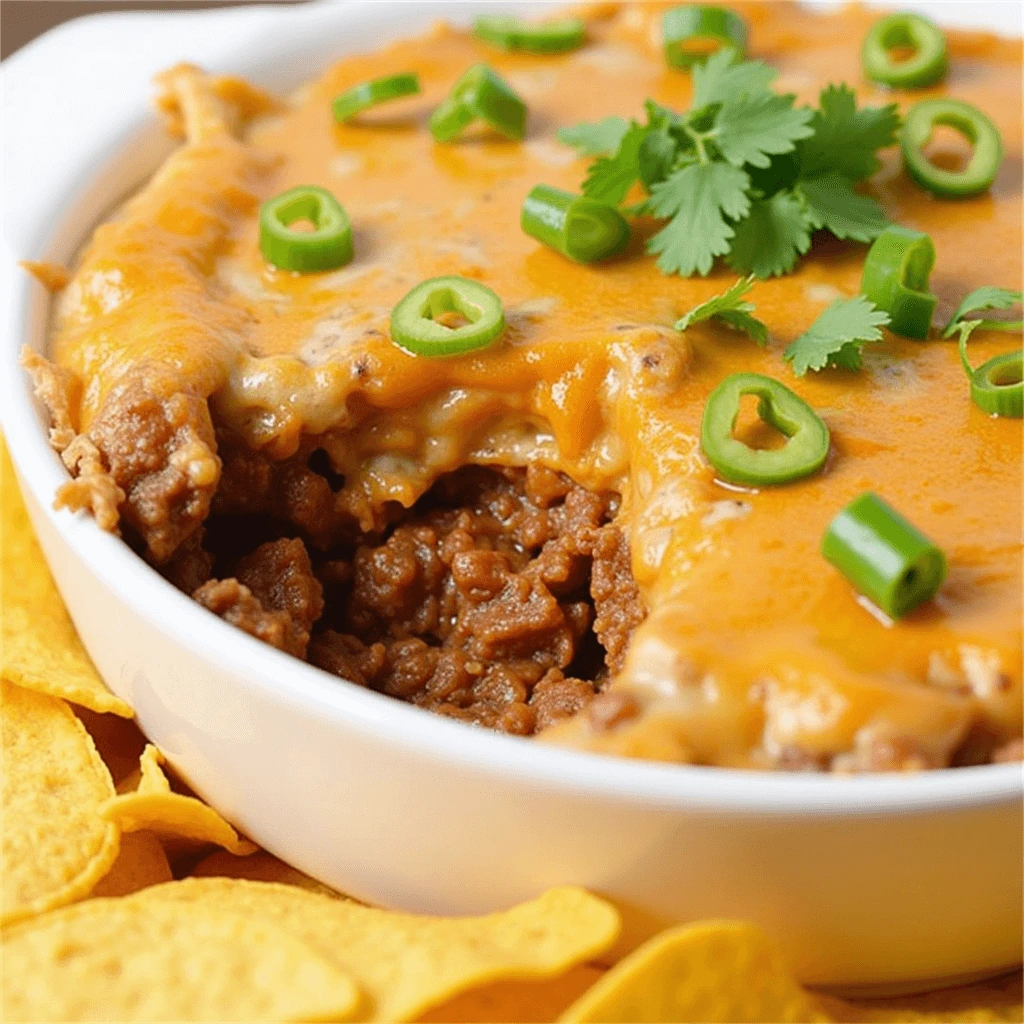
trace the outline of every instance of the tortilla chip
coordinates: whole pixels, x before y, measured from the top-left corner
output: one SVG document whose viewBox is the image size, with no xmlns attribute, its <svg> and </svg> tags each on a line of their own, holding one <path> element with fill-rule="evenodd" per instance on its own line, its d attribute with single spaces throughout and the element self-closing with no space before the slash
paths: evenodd
<svg viewBox="0 0 1024 1024">
<path fill-rule="evenodd" d="M 418 1020 L 424 1024 L 491 1024 L 548 1024 L 592 986 L 604 973 L 602 968 L 590 965 L 581 965 L 556 978 L 538 981 L 500 981 L 466 992 L 420 1016 Z"/>
<path fill-rule="evenodd" d="M 173 876 L 165 851 L 156 836 L 150 832 L 140 831 L 122 836 L 119 853 L 110 870 L 98 883 L 92 891 L 91 897 L 119 897 L 129 895 L 146 887 L 171 881 Z"/>
<path fill-rule="evenodd" d="M 618 934 L 619 915 L 613 906 L 581 889 L 562 886 L 504 912 L 473 918 L 435 918 L 395 913 L 314 894 L 290 886 L 219 878 L 194 878 L 146 890 L 134 899 L 181 900 L 193 905 L 222 908 L 254 920 L 277 924 L 355 977 L 366 997 L 359 1020 L 408 1021 L 470 989 L 504 979 L 553 978 L 611 946 Z"/>
<path fill-rule="evenodd" d="M 347 898 L 263 850 L 259 850 L 252 854 L 242 857 L 221 851 L 215 852 L 198 863 L 190 873 L 195 877 L 222 877 L 287 884 L 334 898 Z"/>
<path fill-rule="evenodd" d="M 4 936 L 3 1019 L 61 1021 L 108 1020 L 345 1020 L 359 1002 L 359 990 L 349 976 L 292 935 L 266 921 L 250 919 L 218 907 L 143 899 L 148 890 L 130 897 L 92 900 L 19 925 Z"/>
<path fill-rule="evenodd" d="M 118 829 L 99 814 L 99 808 L 114 792 L 113 782 L 84 727 L 64 701 L 2 681 L 0 685 L 0 741 L 3 757 L 2 790 L 3 827 L 2 832 L 3 869 L 0 896 L 0 923 L 6 924 L 58 907 L 87 895 L 110 867 L 118 853 Z"/>
<path fill-rule="evenodd" d="M 96 671 L 77 634 L 50 573 L 33 531 L 15 479 L 6 444 L 0 440 L 0 573 L 7 582 L 3 589 L 2 638 L 2 676 L 9 681 L 38 692 L 61 698 L 98 712 L 108 712 L 128 718 L 133 716 L 132 707 L 109 691 Z"/>
<path fill-rule="evenodd" d="M 101 806 L 100 813 L 126 834 L 146 829 L 160 836 L 178 837 L 201 843 L 215 843 L 237 855 L 252 853 L 258 848 L 240 836 L 214 809 L 197 798 L 173 792 L 170 783 L 161 767 L 164 757 L 155 746 L 147 745 L 140 759 L 140 778 L 136 790 L 114 796 Z"/>
<path fill-rule="evenodd" d="M 687 1021 L 737 1023 L 746 1022 L 822 1022 L 830 1020 L 810 994 L 804 991 L 788 972 L 777 949 L 757 926 L 740 922 L 712 921 L 669 929 L 650 940 L 612 969 L 558 1019 L 566 1024 L 631 1022 L 635 1024 Z"/>
<path fill-rule="evenodd" d="M 109 714 L 102 714 L 83 707 L 72 708 L 91 736 L 100 755 L 110 772 L 116 787 L 134 773 L 138 773 L 140 757 L 146 745 L 146 739 L 134 721 Z"/>
</svg>

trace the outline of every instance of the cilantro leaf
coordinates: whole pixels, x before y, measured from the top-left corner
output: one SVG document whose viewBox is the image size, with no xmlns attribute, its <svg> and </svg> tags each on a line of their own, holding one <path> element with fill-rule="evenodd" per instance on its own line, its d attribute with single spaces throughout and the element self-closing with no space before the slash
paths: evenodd
<svg viewBox="0 0 1024 1024">
<path fill-rule="evenodd" d="M 778 192 L 769 200 L 753 200 L 748 216 L 735 225 L 735 236 L 726 262 L 739 273 L 752 274 L 761 279 L 788 273 L 793 267 L 798 257 L 810 248 L 810 225 L 803 207 L 799 200 L 789 192 Z"/>
<path fill-rule="evenodd" d="M 638 155 L 639 177 L 648 190 L 668 176 L 672 169 L 677 150 L 677 142 L 663 126 L 649 131 L 642 141 Z"/>
<path fill-rule="evenodd" d="M 761 193 L 762 197 L 769 198 L 779 191 L 793 188 L 799 175 L 799 168 L 796 151 L 773 156 L 769 166 L 765 168 L 754 168 L 749 166 L 745 168 L 750 176 L 753 189 Z"/>
<path fill-rule="evenodd" d="M 734 64 L 734 57 L 728 48 L 721 48 L 704 62 L 693 67 L 693 108 L 697 109 L 711 104 L 737 100 L 744 96 L 753 96 L 766 92 L 777 75 L 777 71 L 761 61 L 746 61 Z"/>
<path fill-rule="evenodd" d="M 712 137 L 727 161 L 738 167 L 749 164 L 759 168 L 769 168 L 771 155 L 783 154 L 794 150 L 796 142 L 813 134 L 813 130 L 809 125 L 813 113 L 807 108 L 794 108 L 792 96 L 779 96 L 768 92 L 752 97 L 745 97 L 725 103 L 717 117 Z"/>
<path fill-rule="evenodd" d="M 867 343 L 882 340 L 880 328 L 890 322 L 890 317 L 862 294 L 849 299 L 837 299 L 822 312 L 807 331 L 795 340 L 784 352 L 784 359 L 791 362 L 794 373 L 802 377 L 809 370 L 819 371 L 828 365 L 844 367 L 855 371 L 861 367 L 861 349 Z"/>
<path fill-rule="evenodd" d="M 894 103 L 881 108 L 858 108 L 854 91 L 844 84 L 826 86 L 820 95 L 818 110 L 814 111 L 810 126 L 814 132 L 800 147 L 801 164 L 805 175 L 810 176 L 826 172 L 837 172 L 855 181 L 870 177 L 881 165 L 875 154 L 876 150 L 895 144 L 901 119 Z"/>
<path fill-rule="evenodd" d="M 709 272 L 716 257 L 728 252 L 734 231 L 724 217 L 736 220 L 745 217 L 751 207 L 747 192 L 751 181 L 745 172 L 728 164 L 718 162 L 705 164 L 692 164 L 673 173 L 668 179 L 654 186 L 646 206 L 650 213 L 663 218 L 671 217 L 670 223 L 648 241 L 648 252 L 661 254 L 657 266 L 664 272 L 689 276 L 697 272 L 703 276 Z"/>
<path fill-rule="evenodd" d="M 644 103 L 647 116 L 647 125 L 654 128 L 674 126 L 680 123 L 680 116 L 670 109 L 649 98 Z"/>
<path fill-rule="evenodd" d="M 808 219 L 814 229 L 827 229 L 839 239 L 851 239 L 861 242 L 871 242 L 888 226 L 889 221 L 881 207 L 873 198 L 855 193 L 851 180 L 842 174 L 830 172 L 799 180 L 798 191 L 804 201 Z"/>
<path fill-rule="evenodd" d="M 983 286 L 969 293 L 961 303 L 944 329 L 942 337 L 949 338 L 965 323 L 964 318 L 967 313 L 985 310 L 1003 310 L 1021 304 L 1024 299 L 1024 293 L 995 286 Z M 1020 321 L 979 320 L 965 321 L 973 324 L 972 331 L 981 325 L 984 329 L 1019 330 L 1023 326 Z"/>
<path fill-rule="evenodd" d="M 576 149 L 580 156 L 608 155 L 615 153 L 630 126 L 628 121 L 621 117 L 606 117 L 600 121 L 592 123 L 582 122 L 572 126 L 561 128 L 557 134 L 558 140 L 564 144 Z"/>
<path fill-rule="evenodd" d="M 768 329 L 764 323 L 751 315 L 755 310 L 755 306 L 744 298 L 753 286 L 754 276 L 740 279 L 725 292 L 707 300 L 688 312 L 675 323 L 675 330 L 682 332 L 694 324 L 717 318 L 737 330 L 746 332 L 761 346 L 767 345 Z"/>
<path fill-rule="evenodd" d="M 598 158 L 591 167 L 582 188 L 583 194 L 599 202 L 615 205 L 621 203 L 632 186 L 640 177 L 639 153 L 642 144 L 650 129 L 633 121 L 621 140 L 617 150 L 612 156 Z"/>
</svg>

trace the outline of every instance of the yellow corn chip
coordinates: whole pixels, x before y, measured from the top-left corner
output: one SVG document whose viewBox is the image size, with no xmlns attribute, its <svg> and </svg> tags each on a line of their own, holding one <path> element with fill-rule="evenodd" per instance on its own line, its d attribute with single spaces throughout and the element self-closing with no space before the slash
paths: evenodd
<svg viewBox="0 0 1024 1024">
<path fill-rule="evenodd" d="M 139 761 L 146 744 L 145 738 L 134 721 L 113 715 L 99 713 L 76 705 L 73 709 L 91 736 L 101 757 L 108 768 L 116 786 L 139 769 Z"/>
<path fill-rule="evenodd" d="M 225 877 L 286 884 L 335 898 L 347 898 L 263 850 L 259 850 L 251 855 L 241 857 L 220 850 L 205 858 L 195 866 L 191 873 L 195 877 Z"/>
<path fill-rule="evenodd" d="M 38 692 L 65 699 L 98 712 L 108 712 L 128 718 L 133 716 L 132 707 L 109 691 L 96 671 L 77 634 L 53 580 L 33 531 L 15 479 L 6 444 L 0 439 L 0 571 L 6 583 L 3 589 L 2 628 L 2 676 L 9 681 Z"/>
<path fill-rule="evenodd" d="M 0 923 L 6 924 L 69 903 L 86 895 L 110 867 L 118 853 L 118 829 L 99 814 L 99 806 L 114 793 L 112 781 L 84 727 L 64 701 L 2 681 L 0 685 L 0 742 L 2 746 L 3 869 Z"/>
<path fill-rule="evenodd" d="M 731 1024 L 746 1022 L 823 1022 L 829 1020 L 811 995 L 804 991 L 788 972 L 777 949 L 757 926 L 740 922 L 712 921 L 670 929 L 651 939 L 606 974 L 559 1019 L 567 1024 L 632 1022 L 636 1024 L 686 1021 Z"/>
<path fill-rule="evenodd" d="M 145 890 L 133 899 L 184 900 L 191 905 L 217 906 L 254 920 L 277 924 L 353 975 L 367 996 L 359 1020 L 407 1021 L 469 989 L 503 979 L 555 977 L 612 945 L 619 930 L 619 914 L 610 904 L 582 890 L 568 887 L 552 889 L 538 898 L 503 912 L 475 918 L 447 919 L 395 913 L 322 896 L 290 886 L 221 878 L 193 878 Z"/>
<path fill-rule="evenodd" d="M 173 876 L 165 851 L 156 836 L 149 832 L 141 831 L 121 836 L 119 853 L 110 870 L 98 883 L 92 891 L 91 897 L 117 897 L 129 895 L 146 887 L 171 881 Z"/>
<path fill-rule="evenodd" d="M 359 1001 L 359 990 L 348 975 L 293 936 L 269 923 L 205 905 L 142 900 L 146 891 L 131 897 L 91 900 L 19 925 L 4 936 L 3 1019 L 44 1021 L 291 1020 L 345 1020 Z"/>
<path fill-rule="evenodd" d="M 153 745 L 147 745 L 140 760 L 140 779 L 136 790 L 114 796 L 101 806 L 100 813 L 125 833 L 147 830 L 162 836 L 178 837 L 201 843 L 216 843 L 238 856 L 256 851 L 257 847 L 239 836 L 217 811 L 197 798 L 173 792 L 161 766 L 164 757 Z"/>
<path fill-rule="evenodd" d="M 554 979 L 535 981 L 501 981 L 468 991 L 418 1017 L 421 1024 L 490 1024 L 548 1024 L 593 985 L 605 973 L 601 968 L 590 965 L 581 965 Z"/>
</svg>

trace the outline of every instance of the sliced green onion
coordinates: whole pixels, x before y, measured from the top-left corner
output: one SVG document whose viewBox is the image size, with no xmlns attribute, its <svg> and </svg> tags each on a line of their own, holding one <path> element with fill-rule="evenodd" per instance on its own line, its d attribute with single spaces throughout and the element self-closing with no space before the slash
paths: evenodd
<svg viewBox="0 0 1024 1024">
<path fill-rule="evenodd" d="M 726 49 L 733 52 L 735 59 L 742 59 L 746 49 L 748 33 L 746 23 L 732 11 L 724 8 L 692 4 L 669 9 L 664 13 L 662 21 L 662 34 L 665 59 L 670 66 L 680 69 L 687 69 L 707 58 L 715 49 Z"/>
<path fill-rule="evenodd" d="M 435 111 L 430 120 L 430 129 L 437 142 L 447 142 L 459 135 L 474 120 L 480 119 L 508 138 L 520 141 L 524 136 L 527 111 L 526 105 L 503 79 L 489 66 L 481 63 L 470 67 L 456 83 L 449 96 Z"/>
<path fill-rule="evenodd" d="M 822 543 L 822 553 L 856 589 L 892 618 L 899 618 L 915 607 L 934 596 L 946 575 L 946 559 L 942 551 L 885 502 L 873 493 L 865 492 L 851 502 L 829 525 Z"/>
<path fill-rule="evenodd" d="M 479 38 L 505 50 L 519 50 L 542 54 L 563 52 L 578 48 L 585 40 L 585 22 L 578 18 L 568 18 L 539 23 L 529 23 L 513 16 L 497 15 L 484 15 L 476 18 L 473 24 L 474 34 Z"/>
<path fill-rule="evenodd" d="M 295 187 L 265 202 L 260 209 L 260 244 L 262 253 L 269 262 L 280 269 L 303 273 L 323 271 L 339 267 L 349 262 L 354 254 L 351 223 L 343 207 L 329 191 L 318 186 L 308 185 Z M 303 219 L 312 222 L 314 231 L 293 230 L 289 225 Z"/>
<path fill-rule="evenodd" d="M 945 75 L 947 67 L 947 47 L 945 35 L 933 21 L 918 14 L 902 12 L 890 15 L 877 22 L 868 33 L 862 45 L 862 63 L 866 77 L 875 82 L 895 88 L 922 88 L 939 82 Z M 896 48 L 909 49 L 915 52 L 905 60 L 895 60 L 890 51 Z"/>
<path fill-rule="evenodd" d="M 505 323 L 502 301 L 496 293 L 479 282 L 456 276 L 445 276 L 427 280 L 412 289 L 394 308 L 391 315 L 391 338 L 394 343 L 411 354 L 432 357 L 453 356 L 490 346 L 502 331 Z M 442 322 L 446 314 L 466 320 L 461 326 L 449 327 Z"/>
<path fill-rule="evenodd" d="M 995 178 L 1003 159 L 1003 145 L 999 130 L 987 115 L 968 103 L 953 98 L 936 98 L 920 101 L 906 115 L 901 135 L 901 145 L 906 170 L 919 184 L 939 197 L 956 198 L 976 195 L 988 190 Z M 973 145 L 973 153 L 966 167 L 958 171 L 945 170 L 932 163 L 923 150 L 937 125 L 949 126 L 961 133 Z"/>
<path fill-rule="evenodd" d="M 358 85 L 335 98 L 332 106 L 334 117 L 337 122 L 345 122 L 362 112 L 381 103 L 419 93 L 421 89 L 417 73 L 403 73 L 369 81 Z"/>
<path fill-rule="evenodd" d="M 621 253 L 628 244 L 630 235 L 629 225 L 616 208 L 570 192 L 542 184 L 534 187 L 524 201 L 521 217 L 521 225 L 524 232 L 578 263 L 592 263 Z"/>
<path fill-rule="evenodd" d="M 873 243 L 866 257 L 862 275 L 862 293 L 890 316 L 890 329 L 901 336 L 918 339 L 927 339 L 937 300 L 936 296 L 927 290 L 929 278 L 935 259 L 935 248 L 929 234 L 891 224 Z"/>
<path fill-rule="evenodd" d="M 828 454 L 830 438 L 827 426 L 807 403 L 778 380 L 756 373 L 736 373 L 724 379 L 710 394 L 704 411 L 701 430 L 701 446 L 710 463 L 727 482 L 755 485 L 787 483 L 815 473 L 823 465 Z M 764 422 L 774 427 L 789 439 L 783 448 L 775 450 L 753 449 L 732 435 L 739 414 L 741 397 L 754 394 L 759 398 L 758 414 Z"/>
<path fill-rule="evenodd" d="M 972 401 L 983 411 L 992 416 L 1015 418 L 1024 418 L 1024 351 L 1019 349 L 993 357 L 976 369 L 972 368 L 967 356 L 967 342 L 972 330 L 981 322 L 977 321 L 966 321 L 960 324 L 960 338 L 959 349 L 961 361 L 969 379 Z"/>
</svg>

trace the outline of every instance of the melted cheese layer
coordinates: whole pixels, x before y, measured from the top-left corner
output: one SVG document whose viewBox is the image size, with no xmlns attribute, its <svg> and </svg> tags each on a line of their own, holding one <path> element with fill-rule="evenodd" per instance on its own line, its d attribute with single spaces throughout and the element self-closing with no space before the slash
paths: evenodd
<svg viewBox="0 0 1024 1024">
<path fill-rule="evenodd" d="M 953 343 L 888 339 L 866 354 L 862 372 L 828 371 L 795 380 L 781 352 L 835 296 L 857 293 L 865 247 L 820 240 L 791 276 L 758 284 L 751 296 L 772 334 L 765 350 L 725 328 L 702 324 L 680 337 L 670 327 L 681 312 L 723 289 L 735 276 L 720 269 L 707 279 L 665 277 L 642 251 L 647 227 L 639 225 L 627 257 L 600 267 L 577 266 L 531 240 L 517 226 L 522 199 L 537 181 L 577 190 L 586 166 L 553 138 L 558 127 L 615 114 L 637 116 L 646 97 L 680 110 L 690 104 L 691 78 L 665 66 L 658 36 L 661 8 L 647 4 L 591 12 L 586 47 L 559 57 L 503 54 L 445 25 L 374 54 L 344 59 L 282 109 L 256 117 L 239 140 L 233 121 L 266 108 L 248 92 L 179 68 L 177 106 L 190 138 L 115 222 L 98 229 L 61 304 L 50 345 L 53 357 L 83 383 L 76 427 L 85 430 L 124 375 L 153 364 L 173 373 L 185 391 L 211 399 L 215 419 L 276 458 L 293 454 L 304 434 L 318 434 L 345 481 L 346 501 L 366 521 L 386 499 L 410 505 L 440 474 L 467 462 L 513 464 L 540 461 L 591 487 L 620 490 L 635 570 L 650 610 L 615 687 L 630 690 L 644 711 L 612 729 L 595 728 L 584 715 L 548 734 L 551 739 L 639 756 L 717 764 L 765 766 L 784 762 L 791 751 L 853 769 L 873 766 L 879 745 L 910 745 L 909 763 L 944 764 L 972 727 L 1006 740 L 1021 730 L 1021 433 L 1019 421 L 990 419 L 972 405 Z M 927 95 L 955 94 L 991 114 L 1002 131 L 1008 155 L 990 194 L 962 202 L 938 202 L 902 175 L 898 152 L 889 152 L 871 188 L 892 218 L 934 236 L 940 318 L 979 284 L 1016 285 L 1021 279 L 1021 71 L 1019 43 L 951 31 L 949 79 Z M 706 396 L 723 377 L 739 370 L 765 373 L 783 380 L 818 410 L 832 433 L 833 450 L 823 473 L 790 486 L 741 492 L 719 483 L 698 450 L 699 424 Z M 936 601 L 895 624 L 875 616 L 817 551 L 835 512 L 868 487 L 880 493 L 947 551 L 951 572 Z M 886 93 L 862 82 L 857 47 L 875 15 L 853 8 L 824 17 L 774 3 L 737 5 L 751 24 L 752 54 L 780 69 L 779 87 L 810 103 L 830 80 L 854 84 L 862 103 L 908 105 L 923 94 Z M 479 278 L 504 297 L 510 325 L 501 345 L 449 361 L 410 357 L 389 343 L 391 307 L 418 281 L 444 273 Z M 339 197 L 353 221 L 356 259 L 338 272 L 304 276 L 274 270 L 259 255 L 257 204 L 295 184 L 321 184 Z M 451 146 L 433 143 L 425 120 L 464 68 L 481 59 L 491 63 L 530 105 L 529 137 L 519 145 L 478 132 Z M 424 95 L 335 126 L 329 100 L 361 80 L 407 71 L 419 73 Z M 1006 337 L 979 336 L 971 345 L 977 363 L 1006 347 Z"/>
</svg>

